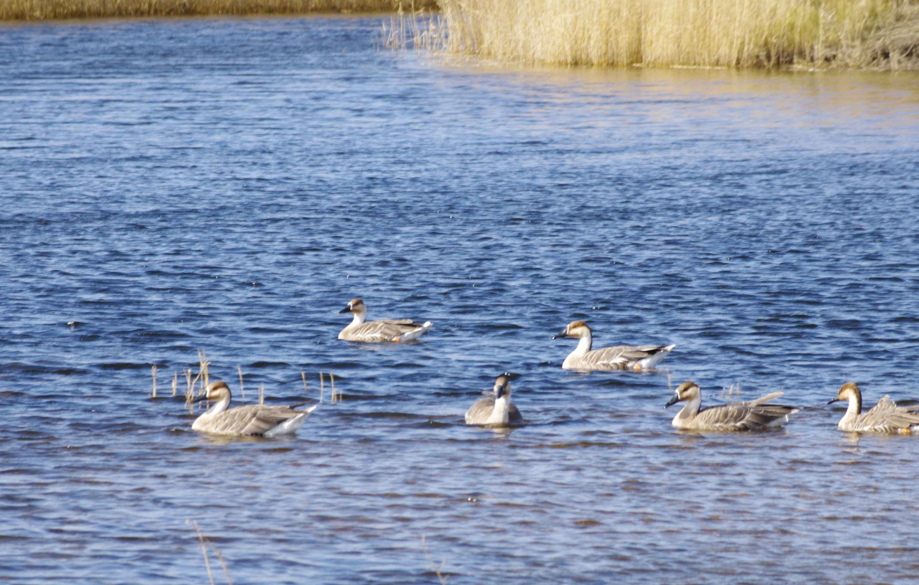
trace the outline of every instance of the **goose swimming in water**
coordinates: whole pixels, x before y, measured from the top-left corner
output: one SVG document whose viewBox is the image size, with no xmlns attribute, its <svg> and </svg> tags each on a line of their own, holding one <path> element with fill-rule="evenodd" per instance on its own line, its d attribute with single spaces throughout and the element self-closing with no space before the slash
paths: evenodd
<svg viewBox="0 0 919 585">
<path fill-rule="evenodd" d="M 504 427 L 523 423 L 523 418 L 516 406 L 511 403 L 511 387 L 509 379 L 509 374 L 505 373 L 497 378 L 494 386 L 493 393 L 485 393 L 486 396 L 478 399 L 465 414 L 465 422 L 469 425 L 479 425 L 495 427 Z"/>
<path fill-rule="evenodd" d="M 337 339 L 344 340 L 366 342 L 405 342 L 415 340 L 429 330 L 433 325 L 429 320 L 423 324 L 417 323 L 410 319 L 386 320 L 366 321 L 367 308 L 360 298 L 355 298 L 343 309 L 339 313 L 353 313 L 354 317 L 351 323 L 340 332 Z"/>
<path fill-rule="evenodd" d="M 251 435 L 260 435 L 266 437 L 272 437 L 296 433 L 306 420 L 312 411 L 317 408 L 318 404 L 301 411 L 292 410 L 298 405 L 286 406 L 249 405 L 228 409 L 231 399 L 231 393 L 225 382 L 215 381 L 207 386 L 206 393 L 192 402 L 199 402 L 205 399 L 216 403 L 194 421 L 192 430 L 214 434 L 244 436 Z"/>
<path fill-rule="evenodd" d="M 783 395 L 783 392 L 775 392 L 752 401 L 721 405 L 700 410 L 701 402 L 701 389 L 693 381 L 683 382 L 676 390 L 674 397 L 666 404 L 665 408 L 682 401 L 688 402 L 672 421 L 674 427 L 687 430 L 732 431 L 765 430 L 769 428 L 776 428 L 787 422 L 790 415 L 799 412 L 797 408 L 778 405 L 767 405 L 766 403 Z"/>
<path fill-rule="evenodd" d="M 656 345 L 634 346 L 615 346 L 591 350 L 592 344 L 592 336 L 590 328 L 584 321 L 574 321 L 567 326 L 565 330 L 554 336 L 553 339 L 564 338 L 580 338 L 578 346 L 563 362 L 562 368 L 585 371 L 606 370 L 631 370 L 638 371 L 651 369 L 665 357 L 676 345 L 660 346 Z"/>
<path fill-rule="evenodd" d="M 862 397 L 859 387 L 853 382 L 846 382 L 839 390 L 835 399 L 829 401 L 828 404 L 840 401 L 848 400 L 848 409 L 837 425 L 839 430 L 854 432 L 893 433 L 908 434 L 919 430 L 919 405 L 900 407 L 886 395 L 869 411 L 862 414 Z"/>
</svg>

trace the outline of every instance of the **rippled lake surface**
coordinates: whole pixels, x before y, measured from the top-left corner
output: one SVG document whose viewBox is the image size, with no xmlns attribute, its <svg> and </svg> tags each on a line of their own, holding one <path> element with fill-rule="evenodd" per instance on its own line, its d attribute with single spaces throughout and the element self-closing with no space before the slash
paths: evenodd
<svg viewBox="0 0 919 585">
<path fill-rule="evenodd" d="M 844 408 L 824 405 L 847 379 L 859 382 L 869 406 L 886 393 L 899 402 L 919 397 L 919 75 L 903 74 L 525 70 L 443 61 L 375 49 L 380 19 L 308 18 L 70 23 L 0 27 L 0 576 L 14 583 L 207 583 L 206 569 L 192 520 L 221 552 L 235 583 L 437 583 L 436 566 L 451 583 L 751 582 L 905 582 L 919 574 L 919 438 L 845 435 L 834 428 Z M 198 367 L 198 350 L 206 350 L 212 376 L 229 381 L 236 404 L 252 403 L 263 385 L 267 404 L 319 397 L 319 372 L 334 373 L 342 402 L 324 401 L 295 439 L 219 440 L 191 432 L 192 416 L 171 388 L 173 376 Z M 783 388 L 783 402 L 804 407 L 782 431 L 755 435 L 682 434 L 671 428 L 670 387 L 691 379 L 702 385 L 705 405 L 731 400 L 722 389 L 740 384 L 742 400 Z M 559 367 L 576 342 L 549 338 L 577 318 L 589 321 L 598 344 L 676 343 L 659 373 L 571 373 Z M 364 346 L 335 339 L 348 320 L 338 310 L 359 295 L 373 317 L 410 317 L 435 322 L 421 342 L 399 346 Z M 463 412 L 504 371 L 514 372 L 514 398 L 528 424 L 505 434 L 463 425 Z M 151 399 L 153 364 L 158 366 L 158 398 Z M 212 553 L 216 581 L 225 578 Z"/>
</svg>

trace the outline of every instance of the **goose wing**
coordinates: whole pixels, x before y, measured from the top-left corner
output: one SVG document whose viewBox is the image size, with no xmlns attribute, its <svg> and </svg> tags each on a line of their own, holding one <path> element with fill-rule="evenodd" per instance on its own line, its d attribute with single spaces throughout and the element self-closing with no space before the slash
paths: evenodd
<svg viewBox="0 0 919 585">
<path fill-rule="evenodd" d="M 512 402 L 509 408 L 509 425 L 522 424 L 524 420 L 520 412 L 516 406 Z"/>
<path fill-rule="evenodd" d="M 858 417 L 857 422 L 860 429 L 882 432 L 897 432 L 903 429 L 908 429 L 912 426 L 919 424 L 919 412 L 915 412 L 915 407 L 899 407 L 885 395 L 872 409 Z"/>
<path fill-rule="evenodd" d="M 220 414 L 213 422 L 211 432 L 229 434 L 252 435 L 259 435 L 263 434 L 282 422 L 300 416 L 302 412 L 292 410 L 286 406 L 249 405 L 230 409 Z"/>
<path fill-rule="evenodd" d="M 750 413 L 750 408 L 740 403 L 736 404 L 721 405 L 703 409 L 696 415 L 695 420 L 696 426 L 703 428 L 731 430 L 737 430 L 745 427 L 745 421 Z"/>
<path fill-rule="evenodd" d="M 465 417 L 466 424 L 485 424 L 494 411 L 495 399 L 493 396 L 485 396 L 477 400 L 467 411 Z M 513 410 L 513 405 L 511 405 Z"/>
<path fill-rule="evenodd" d="M 766 403 L 776 398 L 780 397 L 784 395 L 784 391 L 777 391 L 751 401 L 739 403 L 745 406 L 758 406 Z"/>
<path fill-rule="evenodd" d="M 762 401 L 774 399 L 775 395 L 770 395 L 757 400 L 746 403 L 737 403 L 712 407 L 699 412 L 696 418 L 698 427 L 719 430 L 760 430 L 779 425 L 784 421 L 784 417 L 797 412 L 796 408 L 787 406 L 773 405 L 763 405 Z"/>
<path fill-rule="evenodd" d="M 398 336 L 416 329 L 422 326 L 413 323 L 410 319 L 407 323 L 398 323 L 380 320 L 367 322 L 349 332 L 349 339 L 360 341 L 391 341 Z"/>
<path fill-rule="evenodd" d="M 411 319 L 381 319 L 376 322 L 398 325 L 409 325 L 413 327 L 421 327 L 422 324 L 415 322 Z"/>
<path fill-rule="evenodd" d="M 658 353 L 664 349 L 664 346 L 651 345 L 641 346 L 627 346 L 624 345 L 601 348 L 590 352 L 582 359 L 595 367 L 614 370 L 629 369 L 636 363 L 648 358 Z"/>
</svg>

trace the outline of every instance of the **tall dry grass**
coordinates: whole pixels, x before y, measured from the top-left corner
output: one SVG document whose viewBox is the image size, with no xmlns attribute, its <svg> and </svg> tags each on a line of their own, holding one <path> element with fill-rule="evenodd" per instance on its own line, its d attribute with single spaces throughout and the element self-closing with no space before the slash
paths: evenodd
<svg viewBox="0 0 919 585">
<path fill-rule="evenodd" d="M 445 47 L 448 51 L 478 55 L 494 59 L 558 65 L 615 66 L 619 65 L 731 67 L 834 66 L 861 67 L 884 65 L 897 69 L 914 67 L 919 54 L 919 0 L 440 0 L 441 14 L 426 25 L 414 25 L 415 31 L 440 31 L 441 37 L 436 40 L 415 38 L 416 43 Z"/>
<path fill-rule="evenodd" d="M 298 14 L 324 12 L 346 13 L 357 12 L 387 12 L 425 8 L 436 9 L 436 0 L 184 0 L 0 0 L 0 20 L 37 20 L 112 17 L 145 17 L 223 15 L 288 14 Z"/>
</svg>

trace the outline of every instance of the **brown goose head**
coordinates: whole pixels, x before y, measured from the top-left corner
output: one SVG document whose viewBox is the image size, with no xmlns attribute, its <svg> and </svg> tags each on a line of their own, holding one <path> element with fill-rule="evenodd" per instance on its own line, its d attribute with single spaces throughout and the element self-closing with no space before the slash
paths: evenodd
<svg viewBox="0 0 919 585">
<path fill-rule="evenodd" d="M 678 402 L 692 400 L 701 396 L 701 390 L 698 385 L 691 381 L 687 381 L 680 385 L 675 392 L 675 396 L 664 406 L 666 408 Z"/>
<path fill-rule="evenodd" d="M 569 323 L 565 330 L 552 337 L 552 339 L 567 338 L 580 338 L 591 335 L 591 331 L 588 325 L 583 321 L 575 321 L 570 323 Z"/>
</svg>

